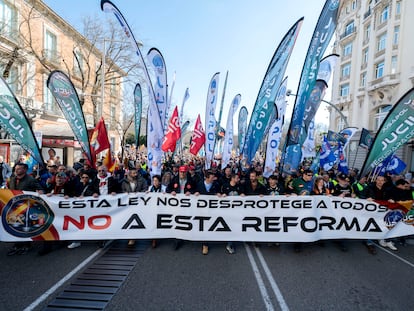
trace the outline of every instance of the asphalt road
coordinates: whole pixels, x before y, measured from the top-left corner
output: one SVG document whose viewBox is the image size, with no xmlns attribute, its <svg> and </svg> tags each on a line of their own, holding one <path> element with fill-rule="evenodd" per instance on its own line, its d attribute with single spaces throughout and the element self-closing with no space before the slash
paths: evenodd
<svg viewBox="0 0 414 311">
<path fill-rule="evenodd" d="M 256 247 L 250 244 L 236 243 L 236 254 L 230 255 L 225 252 L 224 243 L 210 243 L 210 253 L 205 256 L 201 254 L 201 244 L 197 242 L 187 242 L 177 251 L 172 250 L 172 240 L 161 241 L 156 249 L 147 248 L 125 281 L 104 310 L 400 310 L 413 310 L 412 297 L 414 286 L 412 279 L 414 268 L 414 245 L 400 246 L 397 253 L 379 248 L 377 255 L 370 255 L 361 241 L 348 242 L 348 252 L 342 252 L 336 243 L 327 241 L 323 247 L 315 244 L 306 244 L 301 253 L 295 253 L 291 245 L 269 246 L 265 243 Z M 6 257 L 9 244 L 0 243 L 1 268 L 0 273 L 0 310 L 29 310 L 41 310 L 77 276 L 76 272 L 55 291 L 48 290 L 67 275 L 87 258 L 92 262 L 107 250 L 98 249 L 96 243 L 89 242 L 74 250 L 62 248 L 44 256 L 37 255 L 38 244 L 26 255 Z"/>
</svg>

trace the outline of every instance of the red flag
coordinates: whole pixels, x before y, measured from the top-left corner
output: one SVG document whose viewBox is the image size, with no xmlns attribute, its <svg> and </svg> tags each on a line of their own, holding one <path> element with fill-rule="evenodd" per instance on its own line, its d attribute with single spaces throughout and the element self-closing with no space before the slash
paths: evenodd
<svg viewBox="0 0 414 311">
<path fill-rule="evenodd" d="M 110 149 L 109 150 L 108 148 L 107 153 L 103 161 L 103 165 L 108 169 L 108 172 L 113 173 L 115 171 L 116 167 L 116 161 L 112 159 L 112 153 Z"/>
<path fill-rule="evenodd" d="M 205 137 L 205 133 L 201 122 L 200 115 L 198 115 L 198 117 L 196 121 L 195 126 L 192 137 L 190 149 L 189 151 L 194 155 L 196 155 L 200 149 L 204 144 L 206 139 Z"/>
<path fill-rule="evenodd" d="M 92 133 L 92 135 L 90 141 L 91 149 L 95 156 L 100 152 L 110 148 L 110 144 L 107 133 L 103 117 L 102 116 Z"/>
<path fill-rule="evenodd" d="M 179 119 L 178 114 L 178 110 L 177 106 L 176 106 L 170 119 L 168 127 L 167 132 L 164 137 L 164 139 L 161 148 L 164 152 L 170 151 L 173 152 L 175 151 L 176 144 L 178 140 L 179 140 L 181 136 L 181 132 Z"/>
</svg>

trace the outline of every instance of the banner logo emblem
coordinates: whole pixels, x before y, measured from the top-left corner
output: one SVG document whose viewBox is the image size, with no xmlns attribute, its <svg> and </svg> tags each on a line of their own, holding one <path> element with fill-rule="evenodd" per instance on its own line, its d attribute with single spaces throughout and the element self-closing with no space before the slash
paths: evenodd
<svg viewBox="0 0 414 311">
<path fill-rule="evenodd" d="M 3 226 L 8 233 L 14 236 L 22 238 L 30 238 L 38 236 L 49 229 L 54 219 L 54 215 L 51 209 L 45 201 L 39 197 L 26 194 L 19 195 L 12 198 L 3 209 L 2 218 L 2 222 Z"/>
</svg>

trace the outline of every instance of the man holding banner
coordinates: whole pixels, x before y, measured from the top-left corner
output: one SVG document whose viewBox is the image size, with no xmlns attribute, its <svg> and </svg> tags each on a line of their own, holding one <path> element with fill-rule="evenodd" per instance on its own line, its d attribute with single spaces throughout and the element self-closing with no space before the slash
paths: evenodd
<svg viewBox="0 0 414 311">
<path fill-rule="evenodd" d="M 45 193 L 42 187 L 38 181 L 27 173 L 28 169 L 28 165 L 24 163 L 17 163 L 14 168 L 14 175 L 10 177 L 9 186 L 9 190 L 17 190 L 38 192 L 40 194 Z M 13 245 L 13 247 L 8 251 L 7 255 L 10 256 L 18 254 L 18 255 L 22 255 L 27 253 L 31 247 L 31 242 L 18 242 Z M 22 214 L 15 216 L 18 217 Z"/>
</svg>

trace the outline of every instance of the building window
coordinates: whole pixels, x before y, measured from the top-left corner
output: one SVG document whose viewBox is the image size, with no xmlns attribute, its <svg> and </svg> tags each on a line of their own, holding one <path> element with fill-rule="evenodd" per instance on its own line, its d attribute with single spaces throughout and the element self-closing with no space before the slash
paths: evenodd
<svg viewBox="0 0 414 311">
<path fill-rule="evenodd" d="M 364 36 L 364 41 L 367 42 L 368 42 L 369 38 L 370 40 L 371 25 L 369 24 L 365 27 Z"/>
<path fill-rule="evenodd" d="M 0 72 L 1 76 L 3 76 L 8 85 L 14 94 L 18 94 L 19 92 L 19 79 L 18 68 L 14 66 L 8 69 L 8 72 L 5 72 L 7 62 L 3 64 L 0 63 Z M 6 58 L 4 61 L 8 61 Z"/>
<path fill-rule="evenodd" d="M 400 26 L 395 26 L 394 29 L 393 44 L 394 45 L 398 45 L 399 40 L 399 36 Z"/>
<path fill-rule="evenodd" d="M 396 3 L 396 7 L 395 12 L 396 10 L 395 14 L 397 15 L 400 15 L 401 13 L 401 1 L 397 1 Z"/>
<path fill-rule="evenodd" d="M 347 44 L 346 44 L 343 49 L 343 55 L 344 57 L 352 54 L 352 42 Z"/>
<path fill-rule="evenodd" d="M 340 132 L 346 127 L 345 122 L 342 117 L 341 117 L 337 119 L 337 132 Z"/>
<path fill-rule="evenodd" d="M 110 88 L 111 94 L 115 96 L 118 95 L 117 83 L 117 79 L 115 78 L 111 78 L 110 84 Z"/>
<path fill-rule="evenodd" d="M 391 109 L 392 107 L 391 105 L 387 105 L 378 108 L 375 115 L 375 129 L 378 130 L 384 120 Z"/>
<path fill-rule="evenodd" d="M 47 76 L 44 76 L 43 90 L 43 94 L 44 110 L 50 112 L 54 112 L 56 111 L 56 107 L 55 100 L 51 92 L 47 86 Z"/>
<path fill-rule="evenodd" d="M 15 7 L 11 6 L 8 2 L 4 0 L 0 0 L 0 34 L 10 39 L 17 39 L 14 37 L 18 34 L 17 27 L 18 29 L 17 16 L 17 11 Z"/>
<path fill-rule="evenodd" d="M 351 6 L 352 11 L 355 11 L 357 7 L 357 0 L 353 0 Z"/>
<path fill-rule="evenodd" d="M 350 63 L 343 65 L 341 69 L 341 76 L 342 78 L 346 78 L 350 76 L 351 67 Z"/>
<path fill-rule="evenodd" d="M 377 79 L 383 77 L 384 73 L 384 63 L 383 61 L 381 62 L 376 64 L 375 69 L 375 78 Z"/>
<path fill-rule="evenodd" d="M 110 111 L 110 121 L 111 127 L 115 126 L 116 118 L 116 106 L 113 104 L 111 104 Z"/>
<path fill-rule="evenodd" d="M 80 75 L 83 70 L 84 64 L 84 58 L 81 52 L 80 51 L 76 49 L 74 53 L 73 66 L 73 70 L 75 74 Z"/>
<path fill-rule="evenodd" d="M 369 53 L 368 55 L 369 49 L 367 48 L 363 50 L 363 59 L 362 57 L 363 64 L 367 64 L 368 60 L 368 57 Z"/>
<path fill-rule="evenodd" d="M 56 61 L 57 59 L 57 36 L 48 30 L 45 31 L 44 51 L 44 57 L 51 61 Z"/>
<path fill-rule="evenodd" d="M 389 7 L 388 5 L 384 7 L 380 15 L 380 18 L 379 23 L 381 24 L 385 22 L 389 19 Z"/>
<path fill-rule="evenodd" d="M 385 33 L 383 34 L 378 38 L 377 45 L 377 51 L 381 51 L 385 49 L 386 47 L 386 40 L 387 34 Z"/>
<path fill-rule="evenodd" d="M 349 94 L 349 84 L 343 84 L 342 86 L 341 84 L 340 91 L 340 96 L 345 97 L 343 96 L 348 96 Z"/>
<path fill-rule="evenodd" d="M 354 32 L 354 21 L 350 22 L 350 23 L 346 25 L 345 30 L 345 36 L 347 36 Z"/>
<path fill-rule="evenodd" d="M 392 56 L 391 61 L 391 73 L 394 74 L 397 72 L 397 64 L 398 60 L 397 56 Z"/>
<path fill-rule="evenodd" d="M 361 73 L 360 78 L 360 87 L 365 87 L 366 85 L 366 78 L 367 80 L 366 76 L 366 72 L 362 72 L 364 73 Z"/>
</svg>

